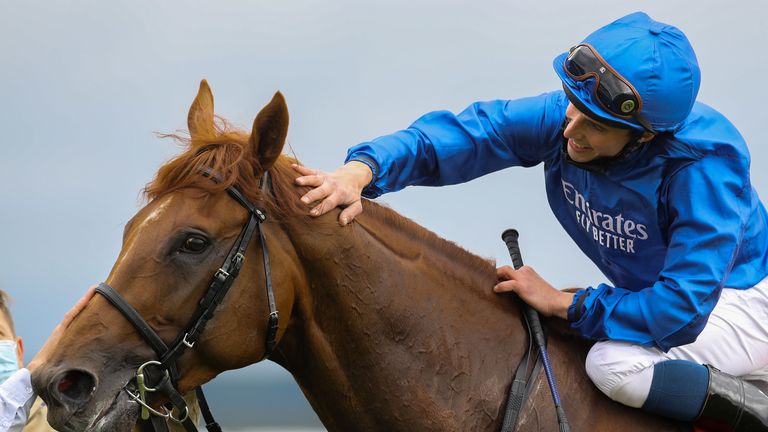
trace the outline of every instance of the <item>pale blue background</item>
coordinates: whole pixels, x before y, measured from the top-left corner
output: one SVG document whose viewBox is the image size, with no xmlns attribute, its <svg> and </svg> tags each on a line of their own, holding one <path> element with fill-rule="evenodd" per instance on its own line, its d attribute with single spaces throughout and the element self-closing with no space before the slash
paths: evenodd
<svg viewBox="0 0 768 432">
<path fill-rule="evenodd" d="M 170 141 L 156 139 L 152 132 L 169 132 L 186 127 L 186 113 L 201 78 L 207 78 L 215 93 L 217 113 L 248 128 L 257 112 L 278 88 L 285 94 L 291 114 L 289 144 L 304 164 L 330 170 L 342 162 L 347 146 L 404 127 L 421 114 L 434 109 L 459 110 L 474 100 L 522 97 L 560 87 L 550 61 L 599 26 L 640 8 L 659 20 L 677 24 L 692 40 L 703 71 L 700 98 L 725 113 L 741 129 L 753 153 L 753 180 L 757 189 L 768 195 L 765 103 L 768 98 L 765 83 L 768 10 L 763 2 L 682 1 L 658 0 L 641 2 L 456 0 L 322 1 L 0 1 L 0 286 L 12 294 L 18 331 L 26 340 L 29 359 L 64 313 L 89 284 L 105 279 L 119 250 L 122 227 L 141 205 L 140 191 L 162 162 L 178 151 Z M 577 286 L 602 282 L 601 276 L 557 226 L 547 207 L 540 168 L 509 170 L 463 185 L 439 189 L 414 188 L 381 199 L 403 214 L 480 255 L 508 262 L 507 252 L 498 235 L 509 226 L 520 230 L 524 259 L 557 286 Z M 232 382 L 289 384 L 285 373 L 270 364 L 250 368 Z M 272 421 L 254 418 L 254 424 Z"/>
</svg>

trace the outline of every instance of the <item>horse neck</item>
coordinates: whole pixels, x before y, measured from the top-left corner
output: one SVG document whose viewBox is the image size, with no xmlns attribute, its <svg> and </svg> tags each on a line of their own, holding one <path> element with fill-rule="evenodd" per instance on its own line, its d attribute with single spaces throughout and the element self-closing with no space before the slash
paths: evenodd
<svg viewBox="0 0 768 432">
<path fill-rule="evenodd" d="M 324 225 L 328 228 L 296 231 L 289 234 L 302 258 L 308 286 L 298 294 L 292 317 L 275 359 L 294 375 L 313 407 L 329 430 L 380 430 L 383 422 L 377 412 L 399 412 L 397 418 L 389 419 L 391 430 L 406 430 L 420 424 L 429 430 L 428 423 L 458 409 L 473 409 L 482 414 L 486 402 L 496 411 L 503 400 L 507 373 L 521 355 L 525 340 L 517 306 L 508 298 L 502 298 L 492 293 L 495 277 L 494 266 L 385 209 L 370 205 L 356 223 L 342 228 L 333 222 Z M 403 394 L 413 395 L 405 407 Z M 436 417 L 425 416 L 424 412 L 434 413 Z M 400 429 L 399 421 L 408 425 Z"/>
</svg>

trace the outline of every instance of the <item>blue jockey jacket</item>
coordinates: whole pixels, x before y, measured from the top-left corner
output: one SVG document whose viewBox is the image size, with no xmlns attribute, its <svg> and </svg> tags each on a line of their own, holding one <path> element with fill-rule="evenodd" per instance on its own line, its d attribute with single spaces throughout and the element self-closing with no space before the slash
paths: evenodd
<svg viewBox="0 0 768 432">
<path fill-rule="evenodd" d="M 583 251 L 611 281 L 578 291 L 568 312 L 571 325 L 587 338 L 619 340 L 668 350 L 697 340 L 718 300 L 723 287 L 749 290 L 768 274 L 768 218 L 749 177 L 750 156 L 742 136 L 726 118 L 707 105 L 697 102 L 688 118 L 674 134 L 664 133 L 608 165 L 604 171 L 589 170 L 569 162 L 562 133 L 568 99 L 561 90 L 535 97 L 474 103 L 458 115 L 443 111 L 428 113 L 404 130 L 349 148 L 347 159 L 369 164 L 375 176 L 362 195 L 371 198 L 412 185 L 443 185 L 461 183 L 510 166 L 531 167 L 543 162 L 548 201 L 558 221 Z"/>
</svg>

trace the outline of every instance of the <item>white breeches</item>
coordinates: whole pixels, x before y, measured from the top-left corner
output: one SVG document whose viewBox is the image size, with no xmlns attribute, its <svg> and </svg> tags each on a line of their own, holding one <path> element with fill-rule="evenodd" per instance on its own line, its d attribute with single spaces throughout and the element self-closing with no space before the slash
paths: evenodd
<svg viewBox="0 0 768 432">
<path fill-rule="evenodd" d="M 768 375 L 768 369 L 762 371 L 768 364 L 768 277 L 751 289 L 741 290 L 724 288 L 719 300 L 702 332 L 694 343 L 673 348 L 666 353 L 655 347 L 645 347 L 624 342 L 612 341 L 597 342 L 589 352 L 586 361 L 587 374 L 599 389 L 612 399 L 632 407 L 641 407 L 647 398 L 653 378 L 653 365 L 666 360 L 686 360 L 701 364 L 709 364 L 733 376 L 758 375 Z"/>
</svg>

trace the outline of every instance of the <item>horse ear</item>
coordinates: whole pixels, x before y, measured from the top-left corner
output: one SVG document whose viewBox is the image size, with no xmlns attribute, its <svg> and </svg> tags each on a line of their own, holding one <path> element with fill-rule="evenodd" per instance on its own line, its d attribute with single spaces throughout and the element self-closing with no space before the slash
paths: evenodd
<svg viewBox="0 0 768 432">
<path fill-rule="evenodd" d="M 250 137 L 250 141 L 254 154 L 258 157 L 260 168 L 265 172 L 270 169 L 281 153 L 284 145 L 287 134 L 289 118 L 286 102 L 282 94 L 278 90 L 275 94 L 270 102 L 259 112 L 254 121 L 252 132 Z"/>
<path fill-rule="evenodd" d="M 193 138 L 202 134 L 209 134 L 213 132 L 214 122 L 214 106 L 213 95 L 207 82 L 204 78 L 200 84 L 198 93 L 190 108 L 188 115 L 188 127 L 190 134 Z"/>
</svg>

